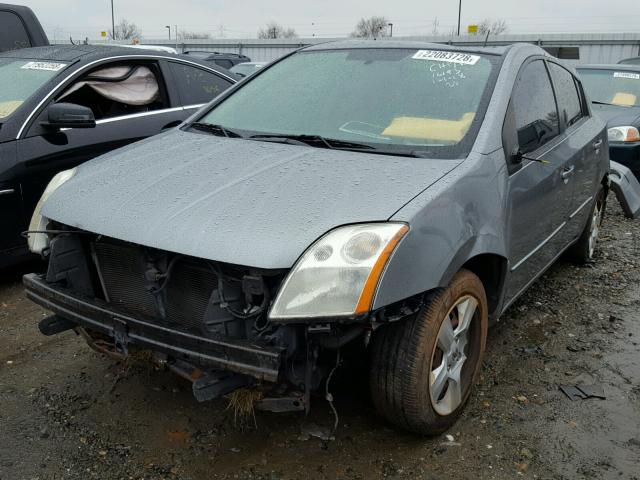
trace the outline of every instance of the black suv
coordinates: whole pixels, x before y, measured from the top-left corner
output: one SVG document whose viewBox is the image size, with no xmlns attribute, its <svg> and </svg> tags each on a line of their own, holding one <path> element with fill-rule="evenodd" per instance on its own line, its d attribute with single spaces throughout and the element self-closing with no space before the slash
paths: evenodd
<svg viewBox="0 0 640 480">
<path fill-rule="evenodd" d="M 15 49 L 39 46 L 46 46 L 50 44 L 40 23 L 32 10 L 24 6 L 4 4 L 0 2 L 0 52 Z"/>
<path fill-rule="evenodd" d="M 201 61 L 210 62 L 227 69 L 231 68 L 237 64 L 251 61 L 250 57 L 240 54 L 215 52 L 199 51 L 187 51 L 183 53 Z"/>
</svg>

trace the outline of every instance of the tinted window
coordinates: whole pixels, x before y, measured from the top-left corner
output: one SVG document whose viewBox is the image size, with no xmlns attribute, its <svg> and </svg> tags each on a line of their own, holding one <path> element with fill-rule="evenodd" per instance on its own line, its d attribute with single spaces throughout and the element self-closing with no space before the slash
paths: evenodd
<svg viewBox="0 0 640 480">
<path fill-rule="evenodd" d="M 548 64 L 555 89 L 558 105 L 558 109 L 565 125 L 570 126 L 579 120 L 582 116 L 582 111 L 580 99 L 573 75 L 567 70 L 556 64 L 548 62 Z"/>
<path fill-rule="evenodd" d="M 5 11 L 0 11 L 0 51 L 12 50 L 22 48 L 26 48 L 31 46 L 28 34 L 20 18 L 13 13 Z"/>
<path fill-rule="evenodd" d="M 452 51 L 405 49 L 376 49 L 372 48 L 299 52 L 272 66 L 239 89 L 205 116 L 202 121 L 244 131 L 248 134 L 312 135 L 362 144 L 384 151 L 407 153 L 422 150 L 435 157 L 455 158 L 466 155 L 484 115 L 484 100 L 489 97 L 494 57 Z"/>
<path fill-rule="evenodd" d="M 559 134 L 558 118 L 554 96 L 548 74 L 543 61 L 532 61 L 521 70 L 512 95 L 512 104 L 520 149 L 524 153 L 534 150 Z"/>
<path fill-rule="evenodd" d="M 214 62 L 218 65 L 224 68 L 229 69 L 233 66 L 233 62 L 231 60 L 225 59 L 216 59 Z"/>
<path fill-rule="evenodd" d="M 230 86 L 232 83 L 215 74 L 196 67 L 170 62 L 170 67 L 179 87 L 183 105 L 190 105 L 207 103 Z"/>
</svg>

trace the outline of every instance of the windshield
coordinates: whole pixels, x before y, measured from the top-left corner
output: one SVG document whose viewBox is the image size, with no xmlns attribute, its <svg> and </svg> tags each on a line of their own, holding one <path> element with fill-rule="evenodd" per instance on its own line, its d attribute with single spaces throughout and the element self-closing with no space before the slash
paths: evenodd
<svg viewBox="0 0 640 480">
<path fill-rule="evenodd" d="M 199 122 L 220 126 L 247 136 L 258 134 L 265 135 L 316 136 L 367 145 L 372 148 L 400 153 L 421 151 L 437 157 L 454 158 L 466 155 L 470 149 L 482 119 L 490 91 L 489 79 L 499 58 L 457 52 L 409 49 L 346 49 L 326 51 L 301 51 L 260 73 L 203 117 Z"/>
<path fill-rule="evenodd" d="M 580 69 L 578 70 L 585 89 L 590 100 L 598 102 L 623 106 L 640 106 L 640 72 L 597 69 Z"/>
<path fill-rule="evenodd" d="M 50 79 L 57 74 L 67 66 L 67 64 L 52 62 L 43 62 L 26 60 L 4 59 L 0 59 L 0 93 L 0 120 L 6 119 L 24 103 L 30 96 Z"/>
</svg>

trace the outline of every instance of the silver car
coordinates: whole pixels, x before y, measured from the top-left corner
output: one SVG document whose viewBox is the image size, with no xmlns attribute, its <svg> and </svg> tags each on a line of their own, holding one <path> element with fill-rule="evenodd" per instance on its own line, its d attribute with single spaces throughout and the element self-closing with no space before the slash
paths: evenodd
<svg viewBox="0 0 640 480">
<path fill-rule="evenodd" d="M 369 357 L 368 373 L 373 401 L 380 413 L 404 429 L 432 435 L 448 429 L 461 413 L 480 371 L 488 327 L 565 251 L 579 262 L 592 261 L 608 189 L 608 147 L 604 122 L 593 116 L 576 74 L 537 47 L 523 44 L 497 48 L 467 48 L 425 43 L 348 41 L 303 48 L 264 68 L 221 95 L 178 128 L 105 155 L 53 178 L 34 215 L 29 240 L 32 249 L 50 260 L 46 275 L 25 275 L 27 296 L 54 313 L 39 324 L 46 336 L 73 328 L 97 349 L 119 358 L 141 349 L 152 351 L 157 362 L 191 380 L 198 400 L 211 399 L 243 387 L 257 392 L 255 407 L 275 411 L 308 410 L 312 391 L 319 390 L 329 402 L 333 372 L 356 354 Z"/>
</svg>

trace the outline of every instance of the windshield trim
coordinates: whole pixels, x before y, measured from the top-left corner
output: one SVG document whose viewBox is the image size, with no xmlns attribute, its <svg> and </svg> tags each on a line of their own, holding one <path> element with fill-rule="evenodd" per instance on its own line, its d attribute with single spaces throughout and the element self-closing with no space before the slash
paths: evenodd
<svg viewBox="0 0 640 480">
<path fill-rule="evenodd" d="M 384 148 L 386 154 L 404 156 L 410 155 L 414 156 L 447 159 L 463 159 L 469 155 L 478 139 L 480 130 L 484 122 L 490 101 L 494 94 L 496 83 L 506 55 L 493 52 L 474 51 L 472 52 L 479 55 L 489 61 L 491 68 L 486 80 L 485 88 L 481 95 L 476 113 L 467 133 L 463 139 L 451 148 L 457 153 L 453 156 L 439 155 L 433 149 L 443 147 L 432 145 L 409 145 L 370 143 L 373 148 Z M 283 61 L 295 55 L 347 50 L 405 50 L 412 51 L 428 47 L 417 45 L 387 46 L 357 46 L 349 48 L 345 47 L 317 48 L 302 47 L 261 68 L 221 94 L 191 118 L 186 120 L 184 124 L 179 128 L 184 131 L 188 131 L 194 123 L 207 123 L 202 120 L 226 100 L 240 89 L 245 88 L 250 82 L 254 81 L 271 68 Z M 455 49 L 445 48 L 429 47 L 429 49 L 443 51 L 455 51 Z M 252 132 L 257 134 L 278 133 L 276 132 Z M 396 149 L 398 149 L 398 153 L 388 153 Z M 468 49 L 460 49 L 466 53 Z M 243 130 L 236 127 L 234 130 Z M 362 153 L 372 152 L 367 150 Z"/>
</svg>

